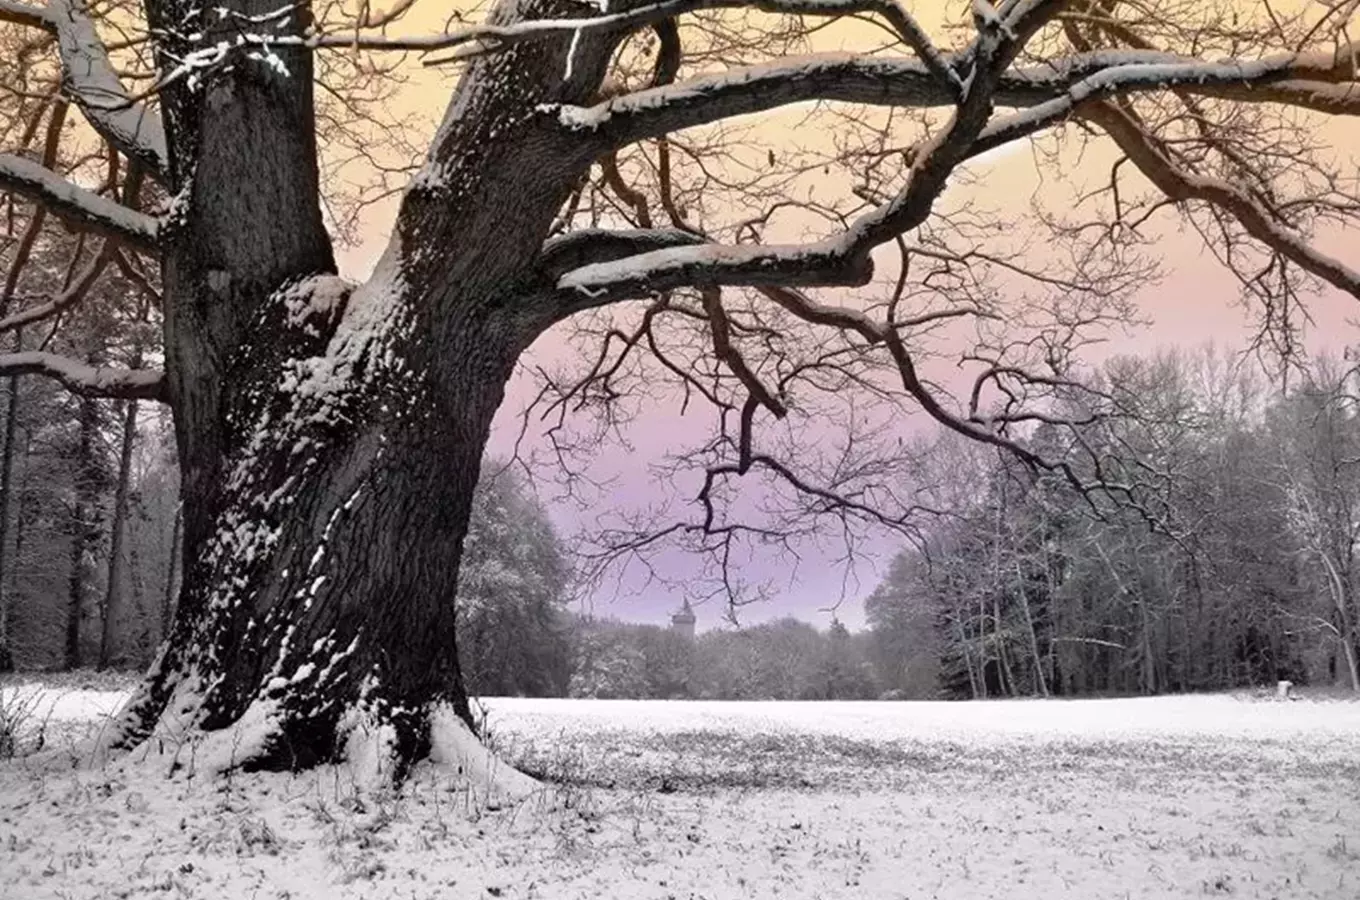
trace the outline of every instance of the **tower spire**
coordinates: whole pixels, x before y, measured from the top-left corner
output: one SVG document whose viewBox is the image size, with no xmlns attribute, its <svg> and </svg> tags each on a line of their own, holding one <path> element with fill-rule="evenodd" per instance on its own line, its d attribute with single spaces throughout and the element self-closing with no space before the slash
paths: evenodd
<svg viewBox="0 0 1360 900">
<path fill-rule="evenodd" d="M 683 598 L 681 610 L 672 615 L 671 620 L 672 629 L 688 638 L 693 638 L 695 631 L 696 618 L 689 602 L 688 598 Z"/>
</svg>

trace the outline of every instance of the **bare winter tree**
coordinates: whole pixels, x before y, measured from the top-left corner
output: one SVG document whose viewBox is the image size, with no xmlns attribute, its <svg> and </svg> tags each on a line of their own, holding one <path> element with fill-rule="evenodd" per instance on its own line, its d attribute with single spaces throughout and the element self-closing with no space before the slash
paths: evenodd
<svg viewBox="0 0 1360 900">
<path fill-rule="evenodd" d="M 159 746 L 154 734 L 197 735 L 197 768 L 302 767 L 348 755 L 399 777 L 411 763 L 466 748 L 468 705 L 457 663 L 452 592 L 485 440 L 517 359 L 534 340 L 561 321 L 642 299 L 646 326 L 613 339 L 666 357 L 667 323 L 700 323 L 713 366 L 680 374 L 696 392 L 720 376 L 724 430 L 704 454 L 706 502 L 734 475 L 759 473 L 791 488 L 813 511 L 897 526 L 910 503 L 862 492 L 853 480 L 819 485 L 756 442 L 757 426 L 796 411 L 800 385 L 893 393 L 964 435 L 1043 461 L 1007 435 L 1061 379 L 1065 339 L 1096 317 L 1079 300 L 1127 292 L 1137 271 L 1123 262 L 1141 220 L 1160 204 L 1181 207 L 1254 296 L 1292 304 L 1310 278 L 1360 296 L 1360 271 L 1310 244 L 1310 230 L 1357 208 L 1296 119 L 1360 113 L 1355 47 L 1344 36 L 1354 3 L 1313 4 L 1296 15 L 1253 18 L 1217 5 L 1099 0 L 974 0 L 961 28 L 932 36 L 895 0 L 661 0 L 657 3 L 499 0 L 484 24 L 412 39 L 385 36 L 394 14 L 363 13 L 339 26 L 332 10 L 254 0 L 144 0 L 142 10 L 0 0 L 0 19 L 32 31 L 34 47 L 60 58 L 61 92 L 109 147 L 173 198 L 162 210 L 140 211 L 134 198 L 70 182 L 25 154 L 0 155 L 0 185 L 160 268 L 165 372 L 94 369 L 39 351 L 0 358 L 0 373 L 48 375 L 87 395 L 165 401 L 173 409 L 183 481 L 183 585 L 169 642 L 109 741 L 112 751 Z M 359 285 L 339 279 L 322 209 L 315 77 L 328 55 L 418 51 L 463 67 L 440 126 L 404 192 L 386 249 L 371 277 Z M 944 188 L 979 154 L 1056 129 L 1112 139 L 1123 157 L 1090 222 L 1048 223 L 1065 239 L 1063 260 L 1032 264 L 982 246 L 996 232 L 977 212 L 936 213 Z M 988 317 L 985 270 L 1016 272 L 1055 295 L 1075 297 L 1031 343 L 976 353 L 978 390 L 956 405 L 919 372 L 913 343 L 938 320 Z M 857 183 L 846 202 L 820 205 L 792 193 L 816 162 L 767 160 L 786 180 L 753 179 L 746 214 L 724 222 L 712 198 L 736 182 L 724 172 L 763 164 L 740 153 L 739 118 L 801 108 L 827 104 L 846 125 L 835 158 Z M 858 52 L 803 53 L 818 22 L 869 18 L 879 25 Z M 807 292 L 869 285 L 876 261 L 897 274 L 886 298 Z M 792 205 L 828 224 L 807 240 L 771 224 Z M 727 165 L 705 170 L 704 147 L 727 147 Z M 1150 201 L 1125 179 L 1133 168 L 1161 195 Z M 155 69 L 138 68 L 142 17 Z M 712 537 L 724 528 L 708 514 L 695 533 Z"/>
</svg>

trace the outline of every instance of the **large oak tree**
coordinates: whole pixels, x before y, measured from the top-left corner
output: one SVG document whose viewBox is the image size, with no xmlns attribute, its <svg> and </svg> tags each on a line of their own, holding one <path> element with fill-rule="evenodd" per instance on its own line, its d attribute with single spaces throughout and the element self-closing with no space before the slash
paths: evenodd
<svg viewBox="0 0 1360 900">
<path fill-rule="evenodd" d="M 952 429 L 1045 463 L 1006 430 L 1038 414 L 1021 405 L 982 410 L 983 388 L 1014 397 L 1060 380 L 1027 376 L 998 357 L 984 365 L 970 403 L 952 408 L 919 372 L 911 336 L 937 321 L 980 311 L 969 298 L 957 309 L 915 314 L 902 299 L 909 259 L 935 268 L 934 286 L 986 253 L 952 253 L 929 239 L 947 183 L 975 156 L 1061 127 L 1107 137 L 1168 203 L 1209 217 L 1211 245 L 1267 304 L 1291 299 L 1300 273 L 1360 296 L 1360 272 L 1309 244 L 1311 226 L 1355 209 L 1294 147 L 1298 112 L 1325 117 L 1360 113 L 1355 47 L 1342 35 L 1355 4 L 1316 5 L 1292 18 L 1241 18 L 1229 7 L 1099 0 L 975 0 L 947 40 L 932 35 L 896 0 L 603 0 L 499 0 L 485 23 L 423 38 L 388 38 L 366 5 L 353 28 L 331 31 L 309 5 L 260 0 L 144 0 L 143 8 L 106 13 L 121 26 L 143 17 L 154 53 L 155 78 L 121 82 L 114 43 L 79 0 L 0 0 L 0 19 L 26 29 L 61 62 L 61 92 L 116 154 L 171 198 L 158 213 L 143 212 L 135 190 L 112 194 L 76 185 L 27 154 L 0 155 L 0 186 L 158 266 L 164 328 L 164 372 L 107 370 L 32 351 L 0 357 L 0 373 L 48 375 L 89 396 L 159 399 L 172 407 L 183 481 L 183 585 L 170 640 L 108 741 L 111 751 L 158 746 L 189 736 L 198 768 L 301 767 L 349 755 L 398 775 L 421 758 L 450 759 L 466 744 L 468 704 L 458 669 L 452 592 L 487 434 L 519 355 L 556 323 L 631 300 L 649 303 L 638 332 L 608 335 L 627 348 L 647 345 L 665 360 L 664 333 L 650 327 L 663 312 L 701 323 L 716 370 L 729 377 L 721 459 L 709 461 L 698 533 L 713 536 L 716 482 L 758 471 L 792 486 L 816 510 L 901 525 L 879 496 L 812 482 L 752 438 L 756 423 L 789 415 L 797 381 L 836 372 L 835 387 L 897 392 Z M 812 102 L 899 116 L 937 110 L 910 145 L 849 153 L 866 164 L 859 204 L 806 244 L 767 242 L 759 219 L 735 230 L 699 226 L 675 200 L 665 161 L 641 191 L 620 175 L 619 158 L 646 144 L 664 158 L 672 142 L 741 117 Z M 425 159 L 404 190 L 386 249 L 363 283 L 341 280 L 322 212 L 315 77 L 322 54 L 397 50 L 460 56 L 462 70 Z M 807 36 L 813 21 L 867 17 L 882 26 L 860 51 L 777 56 L 797 42 L 752 38 L 761 26 Z M 890 301 L 855 303 L 809 292 L 870 284 L 878 247 L 903 251 L 902 276 Z M 619 197 L 619 228 L 591 227 L 574 213 L 595 170 Z M 1148 208 L 1126 207 L 1116 172 L 1097 258 Z M 786 334 L 834 334 L 821 353 L 781 369 L 776 320 Z M 1029 273 L 1061 293 L 1098 290 L 1101 267 L 1087 261 L 1080 273 L 1055 274 L 1037 263 Z M 656 51 L 640 80 L 638 34 L 656 34 Z M 682 38 L 696 14 L 707 23 L 693 44 Z M 714 26 L 739 17 L 726 46 Z"/>
</svg>

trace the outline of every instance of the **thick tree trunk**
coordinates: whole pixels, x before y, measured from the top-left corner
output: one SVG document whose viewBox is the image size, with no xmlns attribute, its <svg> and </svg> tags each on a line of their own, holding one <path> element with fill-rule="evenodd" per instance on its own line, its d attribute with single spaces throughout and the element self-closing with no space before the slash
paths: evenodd
<svg viewBox="0 0 1360 900">
<path fill-rule="evenodd" d="M 146 738 L 163 718 L 185 718 L 205 732 L 224 731 L 223 756 L 199 749 L 196 763 L 216 768 L 305 766 L 355 754 L 354 740 L 377 741 L 377 759 L 396 769 L 429 754 L 433 728 L 442 712 L 471 722 L 458 668 L 453 593 L 482 452 L 517 351 L 478 321 L 465 321 L 456 395 L 433 397 L 420 358 L 427 341 L 408 338 L 365 347 L 363 358 L 315 357 L 306 373 L 285 365 L 282 374 L 272 352 L 259 355 L 249 396 L 265 403 L 218 491 L 217 529 L 198 557 L 187 560 L 183 587 L 169 644 L 139 700 L 128 711 L 120 741 L 126 746 Z M 387 305 L 391 295 L 369 288 L 350 302 Z M 334 340 L 344 347 L 348 336 L 367 346 L 371 336 L 353 331 Z M 325 278 L 314 289 L 333 290 L 335 279 Z M 204 500 L 186 491 L 186 508 Z M 351 362 L 368 368 L 356 379 Z M 285 386 L 269 395 L 267 389 L 282 379 Z M 352 318 L 371 327 L 362 310 Z M 279 321 L 269 331 L 287 330 Z"/>
<path fill-rule="evenodd" d="M 454 761 L 478 753 L 457 656 L 454 593 L 473 494 L 491 422 L 519 353 L 561 315 L 536 267 L 551 221 L 591 160 L 577 139 L 549 126 L 537 109 L 545 102 L 578 102 L 596 90 L 615 39 L 583 38 L 570 86 L 562 82 L 568 38 L 521 43 L 472 64 L 455 94 L 426 165 L 404 197 L 395 235 L 370 281 L 356 287 L 337 279 L 318 201 L 308 50 L 282 48 L 287 76 L 266 65 L 239 65 L 216 75 L 195 92 L 173 86 L 164 97 L 179 215 L 163 230 L 167 377 L 181 460 L 183 579 L 170 636 L 146 681 L 107 738 L 111 750 L 147 745 L 199 770 L 303 767 L 344 757 L 393 778 L 424 757 Z M 504 0 L 495 20 L 580 11 L 568 0 Z M 152 1 L 152 25 L 172 34 L 177 5 Z M 262 0 L 230 0 L 229 7 L 247 15 L 274 15 L 278 5 Z M 175 751 L 186 733 L 194 749 Z"/>
<path fill-rule="evenodd" d="M 1360 693 L 1360 645 L 1360 636 L 1353 636 L 1348 638 L 1343 638 L 1341 643 L 1349 677 L 1350 687 L 1353 692 Z"/>
</svg>

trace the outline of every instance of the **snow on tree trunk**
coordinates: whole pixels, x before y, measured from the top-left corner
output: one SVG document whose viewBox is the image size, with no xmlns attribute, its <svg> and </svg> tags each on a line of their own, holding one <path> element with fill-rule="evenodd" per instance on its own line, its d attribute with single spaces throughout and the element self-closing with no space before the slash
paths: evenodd
<svg viewBox="0 0 1360 900">
<path fill-rule="evenodd" d="M 552 221 L 599 151 L 554 124 L 541 105 L 593 97 L 620 34 L 582 39 L 572 79 L 562 80 L 569 36 L 519 44 L 471 64 L 458 87 L 426 161 L 404 195 L 390 243 L 372 278 L 357 287 L 339 280 L 320 212 L 310 50 L 280 46 L 281 67 L 247 65 L 225 68 L 195 88 L 179 81 L 162 92 L 175 203 L 162 227 L 167 392 L 175 415 L 183 507 L 183 580 L 170 635 L 152 671 L 103 743 L 106 750 L 166 753 L 173 767 L 206 771 L 305 767 L 344 758 L 377 778 L 397 778 L 422 758 L 456 766 L 490 787 L 526 790 L 532 782 L 496 768 L 474 736 L 456 649 L 454 594 L 479 466 L 492 419 L 519 353 L 563 314 L 552 279 L 536 268 Z M 191 51 L 200 38 L 175 27 L 182 8 L 170 0 L 149 0 L 163 66 Z M 498 21 L 569 14 L 570 0 L 503 0 L 492 17 Z M 254 0 L 228 0 L 229 8 L 256 16 L 268 11 Z M 306 8 L 296 7 L 281 26 L 305 28 Z"/>
<path fill-rule="evenodd" d="M 474 320 L 465 323 L 468 352 L 458 362 L 466 389 L 455 396 L 434 396 L 429 339 L 409 310 L 416 299 L 401 280 L 401 266 L 393 263 L 357 292 L 333 276 L 318 276 L 283 289 L 252 330 L 261 341 L 238 371 L 251 376 L 227 422 L 240 447 L 229 459 L 215 512 L 215 532 L 188 565 L 170 643 L 141 693 L 125 711 L 112 747 L 124 749 L 188 732 L 208 733 L 175 763 L 205 770 L 302 767 L 347 757 L 379 777 L 400 777 L 408 763 L 429 756 L 436 735 L 450 743 L 434 755 L 467 756 L 467 743 L 456 735 L 472 723 L 458 668 L 454 626 L 454 587 L 482 451 L 515 356 Z M 328 340 L 324 323 L 342 307 L 346 312 Z"/>
</svg>

